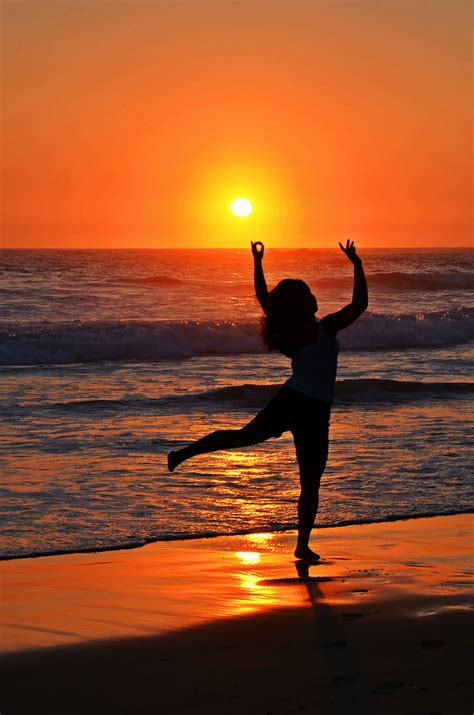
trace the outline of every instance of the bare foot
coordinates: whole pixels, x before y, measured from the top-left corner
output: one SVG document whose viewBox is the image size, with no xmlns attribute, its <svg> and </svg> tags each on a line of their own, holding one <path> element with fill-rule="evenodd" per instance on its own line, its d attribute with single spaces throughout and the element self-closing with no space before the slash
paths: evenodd
<svg viewBox="0 0 474 715">
<path fill-rule="evenodd" d="M 310 549 L 308 545 L 304 547 L 297 547 L 294 553 L 294 555 L 296 558 L 308 561 L 316 561 L 320 559 L 320 555 Z"/>
<path fill-rule="evenodd" d="M 179 451 L 171 451 L 168 455 L 168 468 L 170 472 L 173 472 L 176 467 L 180 464 L 182 460 L 179 457 Z"/>
</svg>

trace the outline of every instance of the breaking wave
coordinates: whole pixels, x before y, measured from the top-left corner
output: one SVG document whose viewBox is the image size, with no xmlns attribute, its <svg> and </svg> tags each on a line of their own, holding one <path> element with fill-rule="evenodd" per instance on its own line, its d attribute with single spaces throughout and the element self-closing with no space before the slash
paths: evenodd
<svg viewBox="0 0 474 715">
<path fill-rule="evenodd" d="M 7 327 L 0 331 L 0 365 L 68 364 L 107 361 L 137 360 L 142 361 L 171 359 L 216 354 L 224 355 L 264 351 L 264 346 L 260 336 L 258 323 L 252 322 L 237 323 L 225 321 L 188 322 L 170 321 L 138 322 L 103 322 L 40 324 L 35 326 Z M 474 338 L 474 308 L 460 308 L 452 311 L 417 314 L 388 315 L 366 312 L 355 325 L 340 333 L 339 340 L 343 350 L 364 351 L 450 346 L 466 342 Z"/>
</svg>

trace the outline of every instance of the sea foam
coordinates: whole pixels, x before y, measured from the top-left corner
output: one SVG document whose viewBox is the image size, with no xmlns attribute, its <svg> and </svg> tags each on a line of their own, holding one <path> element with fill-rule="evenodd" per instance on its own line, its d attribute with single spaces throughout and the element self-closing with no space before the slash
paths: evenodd
<svg viewBox="0 0 474 715">
<path fill-rule="evenodd" d="M 264 351 L 264 347 L 259 331 L 259 324 L 254 322 L 200 321 L 132 321 L 128 322 L 98 322 L 43 324 L 4 329 L 0 334 L 0 365 L 70 364 L 102 361 L 133 360 L 145 361 L 184 358 L 202 355 L 219 354 L 224 355 Z M 471 340 L 474 336 L 474 308 L 462 308 L 451 311 L 416 314 L 389 315 L 367 312 L 352 326 L 340 333 L 339 338 L 342 349 L 356 351 L 389 350 L 456 345 Z"/>
</svg>

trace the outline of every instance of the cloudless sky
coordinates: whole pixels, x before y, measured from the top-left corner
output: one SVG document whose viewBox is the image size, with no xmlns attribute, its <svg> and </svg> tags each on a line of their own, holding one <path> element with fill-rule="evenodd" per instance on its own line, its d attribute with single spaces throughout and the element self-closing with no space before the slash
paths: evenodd
<svg viewBox="0 0 474 715">
<path fill-rule="evenodd" d="M 361 246 L 469 246 L 471 234 L 472 175 L 471 54 L 472 4 L 463 0 L 278 0 L 202 2 L 198 0 L 73 0 L 49 1 L 3 0 L 2 85 L 2 176 L 3 246 L 8 247 L 247 247 L 249 238 L 260 238 L 273 246 L 329 246 L 350 235 Z M 254 214 L 244 219 L 231 216 L 228 205 L 235 196 L 246 196 L 254 203 Z"/>
</svg>

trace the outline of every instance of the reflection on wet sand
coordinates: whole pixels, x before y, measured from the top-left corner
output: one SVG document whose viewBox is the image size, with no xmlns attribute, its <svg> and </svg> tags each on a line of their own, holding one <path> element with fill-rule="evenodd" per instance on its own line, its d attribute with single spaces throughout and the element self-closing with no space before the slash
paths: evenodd
<svg viewBox="0 0 474 715">
<path fill-rule="evenodd" d="M 293 533 L 256 534 L 191 541 L 157 543 L 133 550 L 1 562 L 3 589 L 3 643 L 6 650 L 76 642 L 83 640 L 166 632 L 217 619 L 291 607 L 308 608 L 308 604 L 324 601 L 330 608 L 349 609 L 343 617 L 347 620 L 362 607 L 375 610 L 378 602 L 392 603 L 394 610 L 406 612 L 412 617 L 429 612 L 439 613 L 468 608 L 472 606 L 472 589 L 469 577 L 471 518 L 468 514 L 398 522 L 317 530 L 316 539 L 323 558 L 312 566 L 294 559 L 292 553 L 295 537 Z"/>
</svg>

